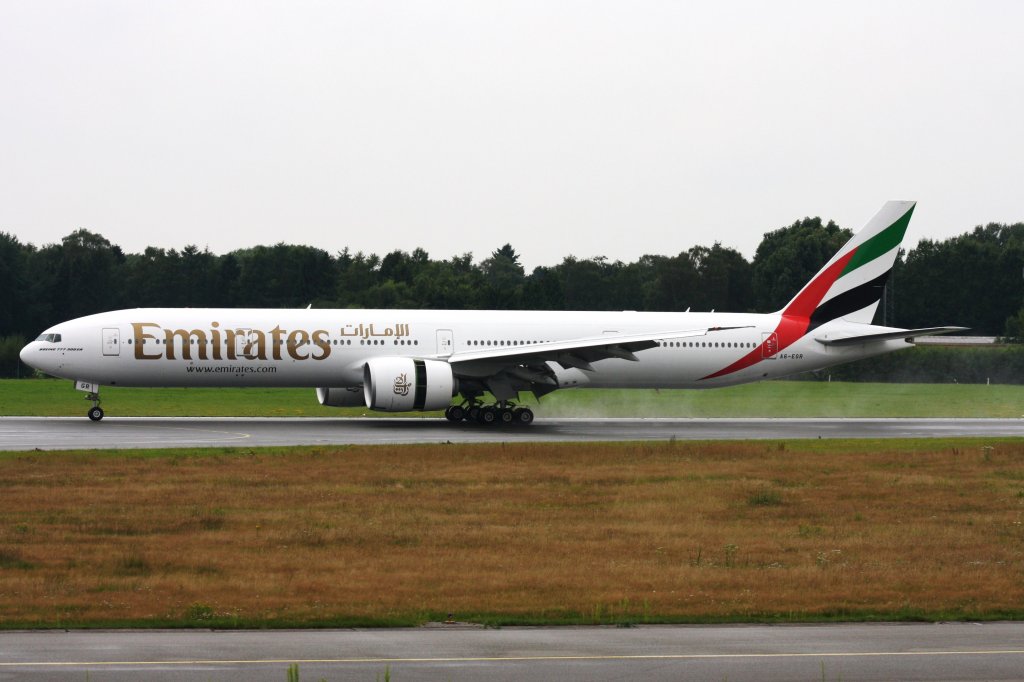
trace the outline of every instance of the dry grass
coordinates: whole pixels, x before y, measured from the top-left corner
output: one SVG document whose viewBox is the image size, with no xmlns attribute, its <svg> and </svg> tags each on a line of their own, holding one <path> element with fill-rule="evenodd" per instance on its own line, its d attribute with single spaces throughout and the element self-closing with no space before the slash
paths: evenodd
<svg viewBox="0 0 1024 682">
<path fill-rule="evenodd" d="M 843 617 L 1021 617 L 1024 609 L 1024 444 L 1016 440 L 984 449 L 980 443 L 702 443 L 365 447 L 189 454 L 24 453 L 0 458 L 0 626 L 110 624 L 287 624 L 408 623 L 444 616 L 507 622 L 634 622 L 674 620 Z"/>
</svg>

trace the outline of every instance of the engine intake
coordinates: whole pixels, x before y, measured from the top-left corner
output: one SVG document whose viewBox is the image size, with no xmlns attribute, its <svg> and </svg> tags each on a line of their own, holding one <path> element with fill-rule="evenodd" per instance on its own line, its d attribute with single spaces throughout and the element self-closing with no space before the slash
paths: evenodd
<svg viewBox="0 0 1024 682">
<path fill-rule="evenodd" d="M 316 393 L 319 404 L 332 407 L 361 407 L 365 405 L 362 387 L 357 385 L 353 387 L 320 387 L 316 388 Z"/>
<path fill-rule="evenodd" d="M 419 411 L 443 409 L 451 403 L 451 397 L 457 393 L 457 386 L 450 365 L 445 361 L 415 359 L 403 357 L 383 357 L 369 360 L 364 366 L 364 393 L 365 405 L 370 409 L 384 411 Z"/>
</svg>

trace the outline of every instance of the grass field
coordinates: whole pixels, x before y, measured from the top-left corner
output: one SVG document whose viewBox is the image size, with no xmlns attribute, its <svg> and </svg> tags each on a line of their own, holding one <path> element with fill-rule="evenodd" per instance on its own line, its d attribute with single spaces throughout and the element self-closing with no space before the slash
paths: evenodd
<svg viewBox="0 0 1024 682">
<path fill-rule="evenodd" d="M 607 623 L 877 619 L 1024 618 L 1024 442 L 991 440 L 901 441 L 370 446 L 330 448 L 0 454 L 0 627 L 156 626 L 237 627 L 414 624 L 446 617 L 488 623 Z"/>
<path fill-rule="evenodd" d="M 712 390 L 610 390 L 578 389 L 558 391 L 537 402 L 530 399 L 539 416 L 782 417 L 1024 417 L 1024 386 L 955 384 L 895 384 L 792 381 L 773 381 Z M 110 416 L 315 416 L 319 417 L 388 416 L 361 408 L 324 408 L 317 404 L 313 389 L 213 389 L 191 388 L 140 389 L 108 387 L 102 389 L 103 406 Z M 0 380 L 0 415 L 83 416 L 88 406 L 83 394 L 74 390 L 71 382 L 55 380 Z"/>
</svg>

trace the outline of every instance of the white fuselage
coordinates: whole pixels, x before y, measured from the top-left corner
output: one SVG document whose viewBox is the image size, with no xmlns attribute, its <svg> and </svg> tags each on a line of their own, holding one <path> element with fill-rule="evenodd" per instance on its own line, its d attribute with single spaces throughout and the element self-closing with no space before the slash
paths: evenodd
<svg viewBox="0 0 1024 682">
<path fill-rule="evenodd" d="M 836 347 L 819 343 L 814 337 L 855 327 L 859 334 L 867 326 L 836 320 L 773 353 L 768 338 L 780 327 L 780 314 L 517 311 L 218 309 L 128 309 L 87 316 L 56 325 L 23 349 L 22 360 L 48 374 L 90 383 L 113 386 L 338 387 L 362 385 L 364 365 L 373 358 L 393 356 L 441 360 L 473 351 L 522 348 L 575 339 L 721 327 L 739 328 L 661 340 L 658 346 L 636 352 L 637 361 L 611 357 L 594 362 L 592 371 L 562 370 L 559 387 L 705 388 L 791 375 L 910 346 L 899 339 Z M 488 359 L 462 365 L 464 373 L 486 376 L 490 368 Z M 713 378 L 708 377 L 757 351 L 752 364 Z"/>
</svg>

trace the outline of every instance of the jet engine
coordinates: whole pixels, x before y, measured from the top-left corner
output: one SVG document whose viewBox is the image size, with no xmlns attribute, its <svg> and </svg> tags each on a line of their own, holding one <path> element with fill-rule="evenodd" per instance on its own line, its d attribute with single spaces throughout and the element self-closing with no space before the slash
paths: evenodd
<svg viewBox="0 0 1024 682">
<path fill-rule="evenodd" d="M 319 404 L 332 407 L 360 407 L 365 406 L 363 392 L 361 385 L 353 387 L 344 387 L 316 388 L 316 393 Z"/>
<path fill-rule="evenodd" d="M 365 404 L 368 408 L 383 411 L 437 410 L 447 407 L 457 392 L 457 383 L 449 364 L 443 361 L 414 359 L 403 357 L 381 357 L 369 360 L 364 366 L 364 381 L 363 385 Z"/>
</svg>

